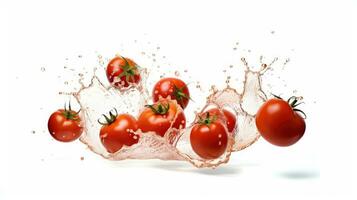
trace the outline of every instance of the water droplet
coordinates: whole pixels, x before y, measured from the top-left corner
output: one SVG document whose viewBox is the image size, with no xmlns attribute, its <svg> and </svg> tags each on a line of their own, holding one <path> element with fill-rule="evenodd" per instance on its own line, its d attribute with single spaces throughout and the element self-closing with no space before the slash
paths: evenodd
<svg viewBox="0 0 357 200">
<path fill-rule="evenodd" d="M 46 71 L 46 68 L 45 67 L 41 67 L 41 71 L 44 72 Z"/>
</svg>

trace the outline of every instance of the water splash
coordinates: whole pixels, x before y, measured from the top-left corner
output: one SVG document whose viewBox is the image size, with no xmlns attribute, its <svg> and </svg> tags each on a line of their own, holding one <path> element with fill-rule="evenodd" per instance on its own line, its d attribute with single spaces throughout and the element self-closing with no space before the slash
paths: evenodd
<svg viewBox="0 0 357 200">
<path fill-rule="evenodd" d="M 260 137 L 255 126 L 254 117 L 257 110 L 267 97 L 261 86 L 261 79 L 264 74 L 277 59 L 276 58 L 269 64 L 263 63 L 263 57 L 260 57 L 261 67 L 259 70 L 253 71 L 249 66 L 245 58 L 241 58 L 244 68 L 243 90 L 240 92 L 230 85 L 229 79 L 232 77 L 227 77 L 227 86 L 223 90 L 219 90 L 213 86 L 210 91 L 205 104 L 201 108 L 201 112 L 213 107 L 220 109 L 227 109 L 236 115 L 237 119 L 236 129 L 228 137 L 228 143 L 226 152 L 219 158 L 212 160 L 206 160 L 199 157 L 192 149 L 189 138 L 192 127 L 198 119 L 198 112 L 191 123 L 184 129 L 179 130 L 172 128 L 167 131 L 165 137 L 161 137 L 151 132 L 147 133 L 143 133 L 139 130 L 135 133 L 140 136 L 139 142 L 129 147 L 125 146 L 117 152 L 113 154 L 108 153 L 100 142 L 99 133 L 101 125 L 97 123 L 97 119 L 103 114 L 114 108 L 123 113 L 128 113 L 137 117 L 143 109 L 145 104 L 148 104 L 151 100 L 146 84 L 146 80 L 150 74 L 144 67 L 141 72 L 142 80 L 139 85 L 134 85 L 125 90 L 119 90 L 110 86 L 106 86 L 96 74 L 96 69 L 89 84 L 87 85 L 81 81 L 83 76 L 79 80 L 81 87 L 77 92 L 71 93 L 65 93 L 73 96 L 77 101 L 81 108 L 81 116 L 83 120 L 84 132 L 80 139 L 80 141 L 88 146 L 90 150 L 107 159 L 113 160 L 134 159 L 149 159 L 178 160 L 187 161 L 197 167 L 216 167 L 223 163 L 227 163 L 232 152 L 241 150 L 253 144 Z M 99 56 L 99 62 L 103 69 L 104 62 L 101 56 Z M 196 88 L 201 89 L 200 85 L 198 82 Z M 175 71 L 175 75 L 179 76 L 179 73 Z"/>
</svg>

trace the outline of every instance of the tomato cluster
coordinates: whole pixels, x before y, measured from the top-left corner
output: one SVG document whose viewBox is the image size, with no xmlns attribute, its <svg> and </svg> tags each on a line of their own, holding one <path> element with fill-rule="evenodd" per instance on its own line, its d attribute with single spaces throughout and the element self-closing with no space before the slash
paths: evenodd
<svg viewBox="0 0 357 200">
<path fill-rule="evenodd" d="M 109 111 L 109 115 L 103 115 L 105 121 L 97 120 L 101 125 L 99 136 L 101 142 L 108 153 L 116 153 L 125 146 L 131 146 L 139 142 L 141 136 L 136 132 L 139 130 L 143 133 L 154 133 L 161 137 L 165 137 L 170 131 L 176 131 L 186 127 L 186 121 L 184 110 L 188 105 L 191 98 L 187 84 L 179 79 L 170 77 L 159 80 L 154 86 L 152 93 L 153 104 L 145 106 L 142 110 L 137 119 L 131 115 L 126 113 L 118 114 L 116 109 Z M 296 97 L 290 98 L 287 102 L 278 97 L 264 103 L 256 114 L 256 125 L 258 130 L 265 139 L 273 144 L 281 146 L 287 146 L 295 143 L 301 138 L 305 130 L 305 120 L 296 112 L 303 112 L 295 107 L 299 104 Z M 211 108 L 197 115 L 197 119 L 192 128 L 190 134 L 190 142 L 192 149 L 197 155 L 203 159 L 216 159 L 222 156 L 227 150 L 229 137 L 234 135 L 237 124 L 237 118 L 232 112 L 226 109 Z M 48 129 L 52 137 L 58 141 L 69 142 L 79 138 L 83 131 L 81 124 L 81 119 L 78 112 L 73 111 L 69 104 L 69 108 L 59 109 L 50 116 L 48 123 Z M 141 79 L 140 68 L 133 60 L 118 55 L 109 62 L 106 69 L 106 73 L 108 80 L 113 87 L 120 89 L 124 89 L 140 83 Z"/>
</svg>

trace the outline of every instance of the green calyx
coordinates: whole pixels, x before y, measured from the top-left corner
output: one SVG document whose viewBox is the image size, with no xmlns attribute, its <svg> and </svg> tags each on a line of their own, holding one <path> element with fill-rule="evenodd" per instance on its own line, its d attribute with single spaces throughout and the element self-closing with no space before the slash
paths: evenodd
<svg viewBox="0 0 357 200">
<path fill-rule="evenodd" d="M 217 120 L 217 116 L 215 115 L 211 116 L 209 112 L 206 112 L 206 116 L 204 118 L 200 116 L 199 117 L 198 115 L 199 119 L 197 123 L 203 125 L 209 125 Z"/>
<path fill-rule="evenodd" d="M 104 116 L 104 117 L 106 121 L 107 122 L 101 122 L 99 118 L 98 120 L 98 123 L 102 125 L 109 125 L 113 123 L 116 119 L 116 118 L 118 115 L 117 109 L 115 108 L 114 108 L 110 111 L 109 112 L 109 116 L 107 116 L 104 114 L 101 115 Z M 115 114 L 112 112 L 114 109 L 115 113 Z"/>
<path fill-rule="evenodd" d="M 306 120 L 306 114 L 301 110 L 297 108 L 295 108 L 299 105 L 305 103 L 300 101 L 301 99 L 300 97 L 292 96 L 287 100 L 287 103 L 292 107 L 293 111 L 299 112 L 299 113 L 303 114 L 303 115 Z M 282 100 L 285 100 L 279 96 L 272 94 L 275 98 Z"/>
<path fill-rule="evenodd" d="M 145 107 L 147 107 L 151 109 L 155 114 L 162 115 L 167 114 L 167 111 L 168 113 L 170 106 L 168 102 L 166 105 L 165 105 L 161 103 L 158 103 L 156 106 L 152 105 L 145 105 Z"/>
<path fill-rule="evenodd" d="M 188 100 L 191 98 L 183 92 L 183 91 L 185 87 L 186 86 L 184 86 L 180 88 L 175 85 L 174 86 L 174 90 L 173 94 L 175 98 L 178 102 L 182 104 L 184 99 Z"/>
<path fill-rule="evenodd" d="M 79 119 L 78 115 L 81 110 L 79 110 L 76 112 L 71 109 L 71 103 L 69 102 L 68 110 L 67 107 L 66 102 L 64 106 L 64 111 L 62 113 L 66 118 L 66 119 L 78 121 Z"/>
<path fill-rule="evenodd" d="M 130 65 L 126 58 L 122 57 L 125 62 L 125 65 L 120 67 L 122 68 L 120 69 L 124 70 L 118 75 L 118 78 L 121 78 L 125 76 L 126 82 L 132 81 L 133 83 L 134 81 L 134 77 L 136 74 L 138 67 L 137 65 L 133 66 Z"/>
</svg>

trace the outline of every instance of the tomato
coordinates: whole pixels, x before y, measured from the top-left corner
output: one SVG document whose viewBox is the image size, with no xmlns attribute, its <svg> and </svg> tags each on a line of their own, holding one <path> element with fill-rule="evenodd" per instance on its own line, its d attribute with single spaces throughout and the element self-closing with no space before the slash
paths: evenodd
<svg viewBox="0 0 357 200">
<path fill-rule="evenodd" d="M 209 112 L 210 116 L 215 116 L 219 119 L 221 119 L 226 122 L 226 125 L 229 132 L 232 132 L 236 126 L 236 116 L 231 112 L 223 108 L 221 112 L 218 108 L 213 108 L 204 112 L 202 115 L 206 115 L 207 112 Z"/>
<path fill-rule="evenodd" d="M 227 147 L 228 139 L 228 133 L 221 120 L 217 120 L 216 116 L 211 116 L 208 111 L 205 118 L 201 118 L 198 123 L 193 126 L 190 136 L 190 140 L 191 146 L 195 153 L 202 158 L 207 159 L 214 159 L 218 158 L 225 153 Z"/>
<path fill-rule="evenodd" d="M 118 88 L 122 88 L 127 87 L 131 84 L 137 84 L 141 79 L 141 77 L 139 71 L 139 67 L 133 60 L 119 56 L 117 56 L 110 61 L 106 69 L 106 74 L 109 81 L 112 85 Z"/>
<path fill-rule="evenodd" d="M 291 97 L 287 102 L 280 98 L 270 99 L 263 104 L 258 111 L 255 119 L 257 128 L 260 133 L 264 139 L 271 143 L 275 145 L 282 146 L 288 146 L 293 144 L 297 142 L 304 134 L 306 126 L 303 117 L 297 112 L 300 112 L 305 115 L 302 111 L 295 107 L 300 104 L 297 97 Z"/>
<path fill-rule="evenodd" d="M 167 131 L 170 127 L 178 129 L 185 128 L 186 123 L 186 119 L 184 113 L 180 110 L 178 105 L 174 102 L 170 100 L 165 99 L 161 99 L 153 105 L 147 105 L 145 110 L 141 113 L 138 119 L 138 127 L 144 132 L 153 131 L 157 134 L 163 137 Z"/>
<path fill-rule="evenodd" d="M 70 104 L 68 110 L 65 105 L 65 109 L 60 109 L 51 114 L 51 115 L 48 121 L 48 128 L 49 132 L 53 138 L 59 141 L 64 142 L 70 142 L 75 140 L 80 137 L 83 131 L 83 127 L 81 127 L 81 120 L 79 116 L 78 117 L 79 112 L 80 111 L 76 112 L 72 110 Z"/>
<path fill-rule="evenodd" d="M 124 145 L 128 146 L 132 146 L 134 144 L 138 143 L 139 136 L 134 133 L 138 128 L 137 122 L 135 118 L 128 114 L 120 114 L 120 115 L 109 112 L 109 117 L 102 115 L 106 118 L 106 123 L 103 123 L 98 120 L 99 123 L 103 125 L 100 130 L 100 139 L 102 143 L 106 149 L 109 153 L 114 153 L 120 150 Z"/>
<path fill-rule="evenodd" d="M 155 84 L 152 94 L 153 98 L 153 101 L 156 102 L 161 98 L 166 98 L 170 96 L 170 98 L 176 100 L 180 106 L 184 109 L 188 104 L 190 97 L 189 91 L 187 86 L 182 80 L 175 78 L 163 78 Z"/>
</svg>

